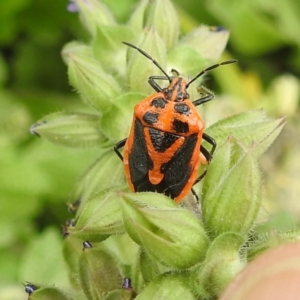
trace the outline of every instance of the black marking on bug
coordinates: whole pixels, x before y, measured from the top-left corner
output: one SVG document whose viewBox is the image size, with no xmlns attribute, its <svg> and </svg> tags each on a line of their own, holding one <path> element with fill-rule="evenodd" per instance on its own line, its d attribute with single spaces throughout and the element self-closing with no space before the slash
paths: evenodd
<svg viewBox="0 0 300 300">
<path fill-rule="evenodd" d="M 193 170 L 190 165 L 190 161 L 195 150 L 197 142 L 197 134 L 194 134 L 187 138 L 186 137 L 184 144 L 178 150 L 174 155 L 172 159 L 166 164 L 165 169 L 164 183 L 168 187 L 164 193 L 171 196 L 171 198 L 175 198 L 181 193 L 189 179 Z"/>
<path fill-rule="evenodd" d="M 134 187 L 135 191 L 138 191 L 137 188 L 140 182 L 144 180 L 148 177 L 148 171 L 153 169 L 153 163 L 148 154 L 146 143 L 144 136 L 143 127 L 140 120 L 136 119 L 134 126 L 134 136 L 132 148 L 128 158 L 129 162 L 129 167 L 130 171 L 131 181 Z"/>
<path fill-rule="evenodd" d="M 173 128 L 176 132 L 177 133 L 185 133 L 189 132 L 189 127 L 188 123 L 180 121 L 181 120 L 175 119 L 173 121 Z"/>
<path fill-rule="evenodd" d="M 165 151 L 170 147 L 172 146 L 172 145 L 180 136 L 169 133 L 164 132 L 156 129 L 154 128 L 150 128 L 151 127 L 148 128 L 151 139 L 151 142 L 154 147 L 156 151 L 161 153 Z"/>
<path fill-rule="evenodd" d="M 163 98 L 158 97 L 158 98 L 153 99 L 150 104 L 150 106 L 154 106 L 156 108 L 165 108 L 167 101 Z"/>
<path fill-rule="evenodd" d="M 148 176 L 141 178 L 137 184 L 136 189 L 137 192 L 149 191 L 161 193 L 165 194 L 173 199 L 177 197 L 182 191 L 186 185 L 193 171 L 193 169 L 190 164 L 190 161 L 195 150 L 197 142 L 197 134 L 193 134 L 185 139 L 185 141 L 172 158 L 168 163 L 162 165 L 161 170 L 164 174 L 164 178 L 159 184 L 155 185 L 150 182 Z"/>
<path fill-rule="evenodd" d="M 187 104 L 183 103 L 176 103 L 174 107 L 175 111 L 179 113 L 179 114 L 190 115 L 191 111 L 190 113 L 190 108 Z"/>
<path fill-rule="evenodd" d="M 158 119 L 159 115 L 157 113 L 147 112 L 143 115 L 143 121 L 150 125 L 152 125 L 156 123 Z"/>
</svg>

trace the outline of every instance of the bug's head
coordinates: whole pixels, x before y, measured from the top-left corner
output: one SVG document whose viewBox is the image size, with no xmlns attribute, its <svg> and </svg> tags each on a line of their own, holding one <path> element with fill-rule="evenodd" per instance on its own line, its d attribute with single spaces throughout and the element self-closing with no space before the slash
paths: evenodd
<svg viewBox="0 0 300 300">
<path fill-rule="evenodd" d="M 186 90 L 186 81 L 181 77 L 179 77 L 179 73 L 176 71 L 178 75 L 177 77 L 171 77 L 171 81 L 170 85 L 166 88 L 162 90 L 166 99 L 167 100 L 176 102 L 180 102 L 185 100 L 189 98 L 189 95 Z M 172 70 L 172 74 L 173 72 L 175 70 Z"/>
</svg>

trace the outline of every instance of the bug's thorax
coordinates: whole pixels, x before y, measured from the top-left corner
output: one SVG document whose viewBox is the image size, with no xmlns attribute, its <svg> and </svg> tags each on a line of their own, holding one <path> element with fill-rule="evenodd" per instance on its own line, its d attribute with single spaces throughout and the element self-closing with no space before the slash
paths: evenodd
<svg viewBox="0 0 300 300">
<path fill-rule="evenodd" d="M 180 102 L 185 100 L 189 98 L 189 95 L 186 90 L 186 82 L 183 78 L 179 77 L 174 77 L 176 78 L 173 78 L 170 84 L 167 88 L 163 89 L 162 91 L 166 100 L 176 102 Z"/>
</svg>

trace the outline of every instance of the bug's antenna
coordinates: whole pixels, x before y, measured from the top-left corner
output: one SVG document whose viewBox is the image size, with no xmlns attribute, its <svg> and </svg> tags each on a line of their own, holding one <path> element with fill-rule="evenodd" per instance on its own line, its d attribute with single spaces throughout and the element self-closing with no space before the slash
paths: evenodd
<svg viewBox="0 0 300 300">
<path fill-rule="evenodd" d="M 228 60 L 221 63 L 216 64 L 209 67 L 203 70 L 190 81 L 187 83 L 186 88 L 187 89 L 192 82 L 193 82 L 205 73 L 222 65 L 233 64 L 231 63 L 235 63 L 238 61 L 235 59 L 231 59 L 233 60 Z"/>
<path fill-rule="evenodd" d="M 162 68 L 158 63 L 156 60 L 155 60 L 148 54 L 141 49 L 129 43 L 123 41 L 122 43 L 128 46 L 137 50 L 146 57 L 154 63 L 154 65 L 156 65 L 168 79 L 171 84 L 171 79 L 168 75 Z"/>
</svg>

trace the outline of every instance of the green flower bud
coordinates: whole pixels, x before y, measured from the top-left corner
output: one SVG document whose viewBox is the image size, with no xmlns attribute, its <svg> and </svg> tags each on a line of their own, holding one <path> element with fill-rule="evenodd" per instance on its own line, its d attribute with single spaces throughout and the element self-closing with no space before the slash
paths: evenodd
<svg viewBox="0 0 300 300">
<path fill-rule="evenodd" d="M 120 159 L 115 154 L 111 148 L 108 152 L 103 152 L 99 158 L 86 170 L 82 177 L 78 181 L 72 198 L 76 201 L 77 198 L 81 199 L 81 204 L 78 210 L 77 215 L 83 207 L 86 200 L 87 200 L 92 196 L 107 188 L 111 187 L 125 183 L 124 166 Z"/>
<path fill-rule="evenodd" d="M 221 27 L 210 27 L 202 25 L 191 32 L 187 35 L 181 39 L 178 45 L 181 46 L 185 45 L 190 47 L 195 50 L 200 54 L 203 59 L 215 61 L 219 59 L 227 44 L 229 36 L 229 31 Z"/>
<path fill-rule="evenodd" d="M 78 261 L 80 254 L 81 256 L 82 248 L 82 240 L 75 238 L 77 237 L 71 236 L 70 235 L 65 239 L 64 240 L 63 247 L 63 251 L 64 261 L 65 261 L 69 271 L 69 277 L 74 287 L 78 287 L 79 286 L 78 275 Z"/>
<path fill-rule="evenodd" d="M 140 0 L 136 6 L 135 9 L 131 15 L 129 20 L 128 25 L 136 31 L 142 31 L 143 27 L 144 29 L 145 19 L 144 21 L 145 15 L 145 11 L 148 5 L 149 0 Z"/>
<path fill-rule="evenodd" d="M 153 259 L 157 260 L 163 264 L 178 269 L 184 269 L 192 266 L 203 259 L 208 245 L 208 240 L 201 223 L 196 217 L 187 210 L 180 207 L 169 198 L 161 194 L 153 193 L 137 193 L 133 194 L 123 194 L 122 210 L 125 229 L 133 240 L 144 248 Z"/>
<path fill-rule="evenodd" d="M 115 143 L 120 140 L 128 136 L 132 122 L 133 118 L 134 106 L 139 102 L 147 96 L 139 93 L 126 93 L 116 98 L 114 103 L 109 111 L 105 112 L 101 118 L 101 124 L 100 122 L 101 129 L 106 136 L 109 137 L 110 141 Z"/>
<path fill-rule="evenodd" d="M 134 299 L 138 300 L 161 299 L 175 299 L 194 300 L 198 299 L 191 291 L 189 285 L 188 279 L 188 275 L 178 274 L 165 274 L 158 277 L 144 288 L 140 294 Z"/>
<path fill-rule="evenodd" d="M 143 93 L 147 95 L 153 94 L 154 92 L 153 88 L 148 84 L 148 77 L 155 75 L 162 75 L 162 72 L 154 65 L 152 61 L 147 58 L 136 50 L 128 47 L 127 70 L 127 75 L 129 86 L 131 91 Z M 167 60 L 166 53 L 166 49 L 163 41 L 155 29 L 151 29 L 144 30 L 137 40 L 140 41 L 133 44 L 140 48 L 158 62 L 163 69 L 165 70 Z"/>
<path fill-rule="evenodd" d="M 108 71 L 114 74 L 118 74 L 124 77 L 126 73 L 126 53 L 127 49 L 122 43 L 122 41 L 129 41 L 133 39 L 134 34 L 131 28 L 124 25 L 110 25 L 104 26 L 104 25 L 97 29 L 96 34 L 92 42 L 92 46 L 93 54 L 96 59 L 102 63 L 103 68 Z"/>
<path fill-rule="evenodd" d="M 206 133 L 212 136 L 217 140 L 218 144 L 224 143 L 229 136 L 234 136 L 238 140 L 247 146 L 253 148 L 253 155 L 259 158 L 264 153 L 277 137 L 285 124 L 284 118 L 275 120 L 267 117 L 263 110 L 252 110 L 223 119 L 215 123 L 206 129 Z"/>
<path fill-rule="evenodd" d="M 95 0 L 75 0 L 77 5 L 79 8 L 80 18 L 83 24 L 93 37 L 96 33 L 97 28 L 99 28 L 104 25 L 116 24 L 114 19 L 113 16 L 106 6 L 99 1 Z"/>
<path fill-rule="evenodd" d="M 73 295 L 71 295 L 60 289 L 55 287 L 42 287 L 35 291 L 31 294 L 29 299 L 32 300 L 50 300 L 54 299 L 59 300 L 70 300 L 81 299 L 81 297 L 79 294 L 75 296 Z"/>
<path fill-rule="evenodd" d="M 223 146 L 219 148 L 211 164 L 203 186 L 202 208 L 202 212 L 204 224 L 211 236 L 215 237 L 224 232 L 234 232 L 242 235 L 246 235 L 253 225 L 260 207 L 261 199 L 260 174 L 256 160 L 250 148 L 249 149 L 234 140 L 234 138 L 230 138 Z M 223 172 L 218 174 L 218 170 L 214 171 L 214 167 L 221 171 L 223 164 L 222 160 L 219 156 L 223 158 L 225 162 L 225 167 Z M 227 170 L 229 160 L 231 166 Z M 231 147 L 227 144 L 230 143 Z"/>
<path fill-rule="evenodd" d="M 115 261 L 109 254 L 102 250 L 94 248 L 88 248 L 82 252 L 78 262 L 79 268 L 79 277 L 81 286 L 88 300 L 89 299 L 104 299 L 105 295 L 114 290 L 118 290 L 122 285 L 122 277 Z"/>
<path fill-rule="evenodd" d="M 86 201 L 79 215 L 74 227 L 69 228 L 69 233 L 74 236 L 80 238 L 84 240 L 88 240 L 92 242 L 96 241 L 97 242 L 101 241 L 105 239 L 110 235 L 115 234 L 119 234 L 124 232 L 122 217 L 122 213 L 119 206 L 120 201 L 120 196 L 116 193 L 116 189 L 112 189 L 108 190 L 105 190 L 93 196 Z"/>
<path fill-rule="evenodd" d="M 68 65 L 68 73 L 70 82 L 78 91 L 86 103 L 92 106 L 101 112 L 108 110 L 110 106 L 114 101 L 115 97 L 119 96 L 122 90 L 118 83 L 114 78 L 114 77 L 108 74 L 103 69 L 99 61 L 94 58 L 90 48 L 88 46 L 73 42 L 66 45 L 63 50 L 62 54 Z"/>
<path fill-rule="evenodd" d="M 32 126 L 30 130 L 32 133 L 45 138 L 54 143 L 59 144 L 64 146 L 80 148 L 87 147 L 93 147 L 101 145 L 105 140 L 106 142 L 106 137 L 101 133 L 99 124 L 100 122 L 98 115 L 86 114 L 72 114 L 64 112 L 57 112 L 49 115 L 40 120 Z"/>
<path fill-rule="evenodd" d="M 188 78 L 192 79 L 191 78 L 196 75 L 202 70 L 204 69 L 207 64 L 207 60 L 204 60 L 198 52 L 194 49 L 188 46 L 184 45 L 171 49 L 168 53 L 168 61 L 170 68 L 177 70 L 180 74 L 188 80 Z M 196 91 L 195 84 L 192 84 L 189 90 L 189 95 L 191 91 Z M 198 96 L 196 95 L 190 95 L 192 100 L 194 96 Z"/>
<path fill-rule="evenodd" d="M 148 283 L 152 281 L 157 276 L 170 270 L 171 269 L 167 267 L 158 263 L 158 262 L 153 260 L 146 251 L 140 251 L 140 261 L 141 272 L 145 283 Z"/>
<path fill-rule="evenodd" d="M 240 250 L 245 241 L 243 237 L 234 233 L 224 233 L 217 237 L 210 246 L 207 252 L 205 260 L 200 269 L 195 272 L 195 280 L 193 280 L 194 284 L 194 289 L 200 297 L 209 298 L 212 296 L 217 296 L 224 288 L 246 264 L 246 259 L 240 256 Z"/>
<path fill-rule="evenodd" d="M 149 1 L 148 10 L 149 10 L 146 15 L 146 26 L 150 28 L 151 27 L 155 28 L 164 42 L 167 50 L 169 50 L 174 47 L 177 41 L 179 34 L 179 22 L 177 14 L 170 0 L 157 0 L 153 1 Z"/>
</svg>

